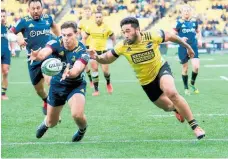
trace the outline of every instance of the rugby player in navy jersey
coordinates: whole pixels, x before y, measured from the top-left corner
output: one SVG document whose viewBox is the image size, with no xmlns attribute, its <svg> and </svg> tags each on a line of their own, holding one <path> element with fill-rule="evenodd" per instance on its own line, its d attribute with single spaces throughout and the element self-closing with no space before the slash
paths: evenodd
<svg viewBox="0 0 228 159">
<path fill-rule="evenodd" d="M 200 61 L 198 55 L 198 46 L 202 48 L 202 42 L 201 38 L 202 38 L 200 30 L 198 27 L 198 24 L 195 18 L 192 18 L 191 13 L 192 10 L 190 6 L 187 5 L 182 8 L 181 13 L 182 11 L 182 18 L 178 20 L 174 29 L 176 34 L 177 34 L 191 46 L 195 53 L 195 57 L 191 59 L 192 67 L 192 76 L 189 85 L 193 90 L 194 93 L 199 94 L 199 90 L 195 87 L 196 76 L 197 77 L 200 64 Z M 186 48 L 180 45 L 178 49 L 178 54 L 180 61 L 182 65 L 182 77 L 184 85 L 186 95 L 190 95 L 190 92 L 188 86 L 188 62 L 190 58 L 188 56 Z M 198 35 L 198 39 L 197 41 L 197 37 Z"/>
<path fill-rule="evenodd" d="M 84 113 L 85 99 L 86 85 L 85 74 L 84 70 L 89 60 L 89 56 L 86 51 L 86 47 L 82 43 L 77 40 L 77 23 L 69 21 L 64 23 L 61 27 L 61 32 L 62 36 L 57 40 L 52 40 L 47 43 L 46 47 L 31 52 L 30 57 L 31 61 L 35 60 L 40 61 L 51 55 L 56 58 L 60 59 L 62 62 L 64 67 L 60 73 L 52 77 L 48 96 L 47 115 L 45 119 L 37 129 L 36 137 L 41 138 L 48 129 L 54 127 L 57 123 L 62 109 L 66 101 L 67 101 L 70 106 L 72 116 L 75 122 L 79 128 L 73 136 L 72 141 L 75 142 L 80 141 L 83 137 L 86 131 L 87 123 L 86 117 Z"/>
<path fill-rule="evenodd" d="M 26 46 L 27 51 L 30 52 L 31 49 L 35 50 L 41 47 L 44 47 L 48 41 L 52 39 L 51 32 L 50 28 L 54 34 L 58 36 L 60 35 L 60 31 L 57 25 L 53 20 L 51 16 L 46 14 L 42 14 L 43 8 L 41 0 L 29 0 L 28 5 L 30 15 L 25 17 L 18 20 L 15 26 L 10 29 L 10 31 L 16 34 L 20 32 L 22 33 L 24 38 L 23 40 L 18 43 L 22 45 Z M 28 68 L 31 81 L 36 91 L 36 92 L 39 96 L 44 101 L 43 108 L 43 112 L 45 116 L 46 114 L 47 102 L 47 94 L 44 88 L 44 77 L 41 71 L 41 67 L 42 61 L 34 61 L 32 65 L 28 64 Z"/>
<path fill-rule="evenodd" d="M 6 10 L 3 10 L 2 8 L 1 13 L 1 58 L 2 82 L 2 86 L 1 99 L 3 100 L 7 100 L 9 99 L 6 94 L 6 93 L 8 86 L 8 74 L 11 61 L 11 54 L 11 52 L 13 56 L 15 56 L 15 48 L 14 50 L 15 45 L 13 41 L 9 42 L 9 33 L 7 33 L 7 32 L 9 28 L 6 24 L 7 15 L 6 14 Z M 11 51 L 10 53 L 9 47 L 9 44 L 10 42 Z M 16 41 L 16 36 L 15 39 Z"/>
</svg>

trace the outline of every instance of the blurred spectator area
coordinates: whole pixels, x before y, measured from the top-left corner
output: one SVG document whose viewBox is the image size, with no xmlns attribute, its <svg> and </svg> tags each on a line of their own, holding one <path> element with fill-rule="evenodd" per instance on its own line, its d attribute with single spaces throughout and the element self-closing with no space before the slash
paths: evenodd
<svg viewBox="0 0 228 159">
<path fill-rule="evenodd" d="M 131 16 L 137 17 L 140 23 L 141 29 L 142 30 L 144 30 L 150 24 L 154 21 L 161 18 L 165 16 L 166 11 L 170 6 L 170 0 L 115 0 L 78 0 L 76 1 L 72 1 L 72 3 L 70 11 L 60 20 L 60 24 L 67 20 L 73 20 L 77 22 L 83 17 L 83 5 L 88 4 L 90 5 L 93 13 L 97 11 L 101 11 L 103 13 L 104 17 L 104 22 L 109 25 L 114 32 L 116 36 L 121 36 L 120 22 L 124 17 Z"/>
<path fill-rule="evenodd" d="M 8 25 L 14 25 L 17 20 L 24 16 L 28 15 L 28 7 L 27 0 L 2 0 L 1 3 L 1 9 L 6 9 L 6 10 L 8 13 L 7 21 Z M 54 18 L 62 11 L 63 7 L 67 2 L 67 0 L 43 0 L 43 4 L 44 8 L 43 12 L 49 14 Z"/>
<path fill-rule="evenodd" d="M 181 17 L 180 10 L 183 5 L 187 3 L 188 4 L 193 7 L 193 15 L 197 20 L 199 24 L 199 28 L 201 29 L 202 36 L 204 37 L 213 36 L 217 36 L 228 35 L 228 0 L 196 0 L 192 1 L 188 1 L 184 2 L 182 1 L 166 14 L 166 16 L 159 20 L 152 28 L 168 30 L 168 31 L 173 29 L 176 23 L 176 20 Z"/>
</svg>

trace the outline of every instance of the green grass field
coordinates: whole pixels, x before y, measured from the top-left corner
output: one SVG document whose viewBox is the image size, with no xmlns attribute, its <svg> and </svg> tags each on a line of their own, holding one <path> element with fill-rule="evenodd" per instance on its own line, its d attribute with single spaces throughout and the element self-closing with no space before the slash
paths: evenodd
<svg viewBox="0 0 228 159">
<path fill-rule="evenodd" d="M 26 60 L 24 54 L 19 58 L 12 59 L 11 72 L 10 70 L 8 93 L 10 100 L 6 101 L 2 101 L 2 158 L 163 158 L 189 157 L 194 158 L 228 158 L 228 81 L 219 77 L 222 76 L 228 78 L 228 54 L 224 55 L 201 55 L 201 69 L 196 83 L 200 91 L 199 95 L 193 95 L 186 97 L 196 118 L 201 126 L 206 132 L 206 138 L 199 141 L 196 140 L 194 135 L 187 123 L 182 124 L 177 121 L 172 112 L 168 113 L 159 109 L 151 103 L 137 81 L 131 68 L 126 60 L 122 57 L 111 65 L 111 79 L 113 82 L 114 91 L 113 95 L 107 95 L 103 76 L 100 72 L 100 97 L 92 97 L 92 89 L 87 87 L 87 96 L 86 113 L 89 127 L 84 139 L 78 143 L 71 143 L 72 136 L 77 129 L 71 117 L 68 105 L 66 105 L 62 112 L 62 123 L 54 128 L 50 129 L 41 139 L 36 139 L 35 135 L 36 129 L 43 119 L 41 108 L 42 102 L 36 94 L 31 84 L 29 79 Z M 181 66 L 174 55 L 170 55 L 165 58 L 169 61 L 176 80 L 176 87 L 183 96 L 183 85 L 181 79 Z M 205 65 L 221 65 L 226 63 L 226 67 L 205 67 Z"/>
</svg>

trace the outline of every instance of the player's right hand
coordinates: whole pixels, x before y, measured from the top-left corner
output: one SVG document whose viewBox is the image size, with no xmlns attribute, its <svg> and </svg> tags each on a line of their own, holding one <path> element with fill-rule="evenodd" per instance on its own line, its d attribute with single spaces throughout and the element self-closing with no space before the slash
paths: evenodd
<svg viewBox="0 0 228 159">
<path fill-rule="evenodd" d="M 37 59 L 38 54 L 41 49 L 40 47 L 39 49 L 34 51 L 34 50 L 31 49 L 31 53 L 27 55 L 29 56 L 28 62 L 29 60 L 30 62 L 30 66 L 33 62 L 33 61 Z"/>
<path fill-rule="evenodd" d="M 89 52 L 90 58 L 95 60 L 97 55 L 96 51 L 92 49 L 87 49 L 88 54 Z"/>
</svg>

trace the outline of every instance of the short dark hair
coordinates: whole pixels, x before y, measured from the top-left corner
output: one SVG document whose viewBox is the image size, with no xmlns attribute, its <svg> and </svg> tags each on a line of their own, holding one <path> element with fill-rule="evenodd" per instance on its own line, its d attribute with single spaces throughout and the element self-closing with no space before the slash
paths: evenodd
<svg viewBox="0 0 228 159">
<path fill-rule="evenodd" d="M 64 22 L 61 26 L 61 29 L 72 28 L 76 34 L 77 30 L 77 26 L 76 22 L 72 21 L 68 21 Z"/>
<path fill-rule="evenodd" d="M 42 7 L 42 1 L 40 0 L 30 0 L 28 1 L 28 5 L 29 7 L 31 3 L 34 2 L 40 2 L 40 3 Z"/>
<path fill-rule="evenodd" d="M 6 10 L 5 9 L 1 9 L 1 14 L 2 12 L 6 13 Z"/>
<path fill-rule="evenodd" d="M 137 18 L 133 17 L 127 17 L 123 19 L 122 19 L 120 23 L 121 28 L 122 26 L 127 24 L 131 24 L 131 26 L 135 28 L 139 28 L 140 27 L 139 24 L 139 20 L 138 22 Z"/>
</svg>

